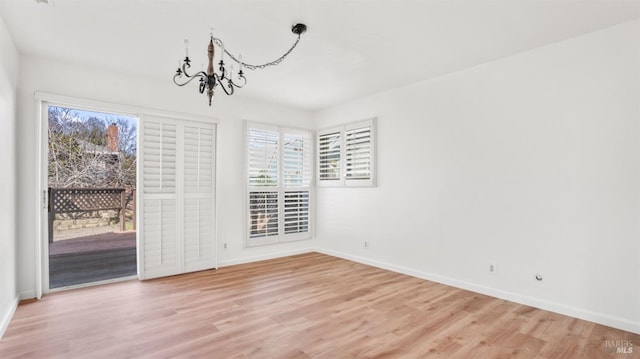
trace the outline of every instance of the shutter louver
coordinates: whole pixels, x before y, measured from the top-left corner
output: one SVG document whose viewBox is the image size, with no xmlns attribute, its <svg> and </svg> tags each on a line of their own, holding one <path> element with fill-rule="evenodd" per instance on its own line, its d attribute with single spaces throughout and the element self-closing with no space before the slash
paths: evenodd
<svg viewBox="0 0 640 359">
<path fill-rule="evenodd" d="M 341 140 L 340 131 L 332 132 L 318 135 L 318 153 L 319 157 L 318 168 L 319 181 L 340 181 L 341 147 Z"/>
</svg>

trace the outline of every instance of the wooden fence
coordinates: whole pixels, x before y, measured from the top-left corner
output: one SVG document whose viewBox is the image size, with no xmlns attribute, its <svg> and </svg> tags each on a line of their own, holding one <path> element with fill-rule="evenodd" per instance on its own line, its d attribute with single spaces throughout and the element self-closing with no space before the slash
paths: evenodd
<svg viewBox="0 0 640 359">
<path fill-rule="evenodd" d="M 120 231 L 125 231 L 125 212 L 128 202 L 133 201 L 133 228 L 135 229 L 136 216 L 135 199 L 135 188 L 128 194 L 125 188 L 49 188 L 48 214 L 49 242 L 53 242 L 53 224 L 56 214 L 69 213 L 78 213 L 95 212 L 105 210 L 117 210 L 119 214 Z"/>
</svg>

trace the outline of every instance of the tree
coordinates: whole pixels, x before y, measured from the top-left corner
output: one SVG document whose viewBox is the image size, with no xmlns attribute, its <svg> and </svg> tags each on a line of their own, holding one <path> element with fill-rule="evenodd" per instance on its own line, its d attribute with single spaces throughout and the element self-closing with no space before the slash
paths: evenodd
<svg viewBox="0 0 640 359">
<path fill-rule="evenodd" d="M 124 118 L 100 118 L 93 115 L 84 120 L 78 111 L 67 108 L 51 106 L 48 112 L 49 131 L 48 135 L 49 183 L 50 187 L 136 187 L 136 139 L 137 131 L 135 123 Z M 107 124 L 115 123 L 119 130 L 118 143 L 118 151 L 112 151 L 106 147 L 107 141 Z"/>
</svg>

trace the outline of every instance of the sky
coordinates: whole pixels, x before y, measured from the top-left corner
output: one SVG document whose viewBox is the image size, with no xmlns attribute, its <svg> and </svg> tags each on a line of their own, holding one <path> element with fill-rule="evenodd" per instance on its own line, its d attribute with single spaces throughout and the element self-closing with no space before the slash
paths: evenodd
<svg viewBox="0 0 640 359">
<path fill-rule="evenodd" d="M 112 114 L 100 112 L 80 110 L 75 108 L 74 110 L 83 121 L 91 117 L 95 117 L 108 120 L 124 119 L 128 121 L 130 125 L 137 128 L 137 118 L 125 115 L 117 114 Z M 107 123 L 109 122 L 104 122 Z"/>
</svg>

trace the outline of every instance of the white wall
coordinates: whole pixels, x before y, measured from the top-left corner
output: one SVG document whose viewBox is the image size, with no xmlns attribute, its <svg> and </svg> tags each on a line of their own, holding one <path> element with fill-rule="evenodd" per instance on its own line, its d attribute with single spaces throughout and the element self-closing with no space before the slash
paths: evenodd
<svg viewBox="0 0 640 359">
<path fill-rule="evenodd" d="M 311 128 L 312 113 L 243 98 L 241 94 L 230 97 L 219 93 L 210 108 L 205 96 L 198 93 L 196 84 L 182 88 L 175 86 L 171 80 L 173 69 L 167 69 L 167 81 L 161 81 L 91 68 L 86 68 L 28 56 L 20 56 L 20 82 L 18 90 L 20 124 L 19 129 L 19 178 L 21 185 L 18 195 L 20 199 L 19 217 L 19 291 L 23 297 L 33 297 L 35 293 L 36 243 L 38 235 L 36 231 L 36 214 L 38 210 L 37 149 L 37 121 L 40 121 L 33 92 L 37 91 L 98 101 L 178 112 L 219 119 L 218 132 L 217 199 L 219 259 L 220 265 L 225 265 L 309 250 L 313 244 L 312 240 L 244 249 L 244 215 L 243 124 L 243 119 L 306 128 Z M 221 248 L 225 242 L 229 245 L 227 249 Z"/>
<path fill-rule="evenodd" d="M 640 333 L 640 24 L 638 20 L 431 80 L 351 102 L 317 113 L 318 129 L 378 115 L 378 188 L 319 188 L 317 192 L 317 240 L 327 252 L 610 325 Z M 488 262 L 497 264 L 497 275 L 488 274 Z M 537 272 L 545 277 L 540 283 L 534 279 Z"/>
<path fill-rule="evenodd" d="M 16 176 L 16 125 L 17 121 L 16 112 L 16 87 L 18 75 L 18 52 L 6 27 L 4 20 L 0 16 L 0 154 L 1 158 L 0 163 L 0 337 L 1 337 L 17 304 L 16 277 L 16 243 L 17 235 L 16 225 L 17 199 L 16 195 L 18 184 Z"/>
</svg>

